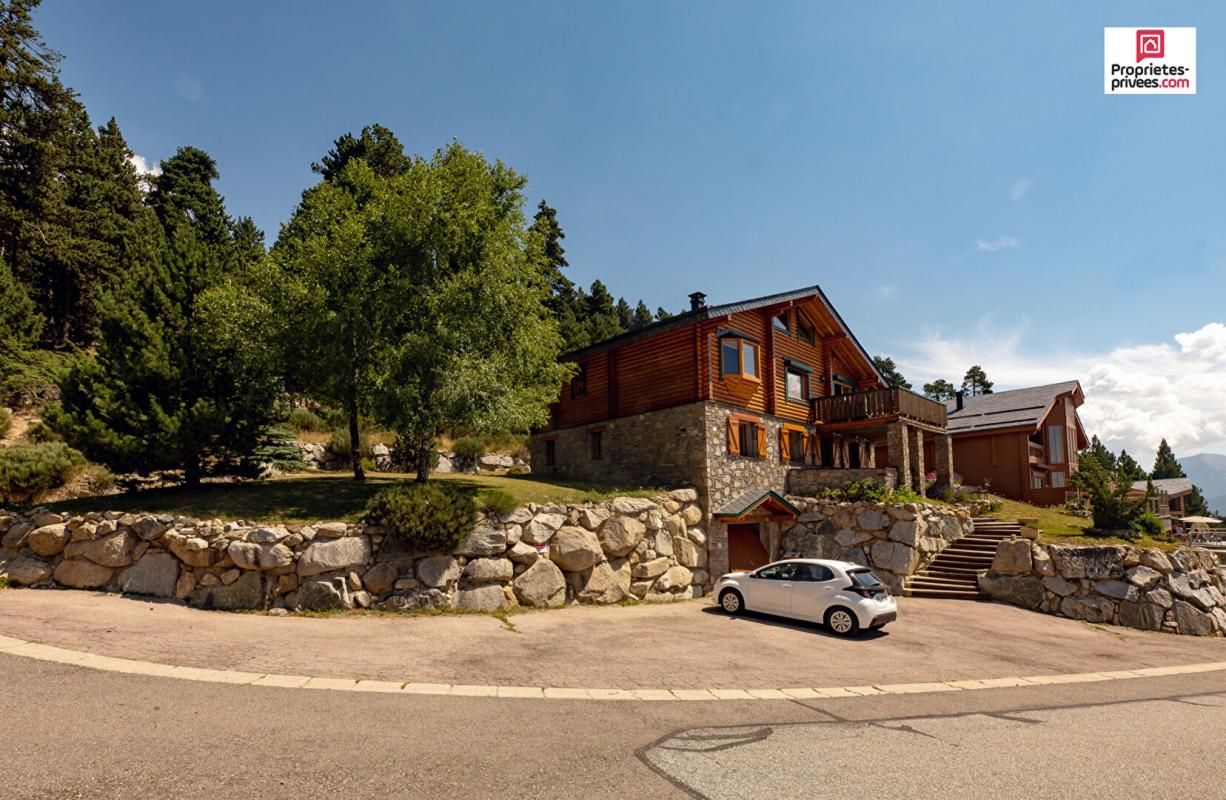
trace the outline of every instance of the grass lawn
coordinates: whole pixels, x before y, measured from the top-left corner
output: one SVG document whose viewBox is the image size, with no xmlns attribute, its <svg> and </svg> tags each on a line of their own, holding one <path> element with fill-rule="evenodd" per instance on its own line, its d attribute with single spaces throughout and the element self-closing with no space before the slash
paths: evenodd
<svg viewBox="0 0 1226 800">
<path fill-rule="evenodd" d="M 1057 508 L 1040 507 L 1003 498 L 998 498 L 1002 505 L 1001 510 L 992 514 L 1006 520 L 1016 520 L 1022 518 L 1036 518 L 1041 540 L 1051 542 L 1061 542 L 1084 545 L 1093 545 L 1128 544 L 1141 547 L 1152 547 L 1167 550 L 1173 549 L 1177 546 L 1175 542 L 1155 539 L 1147 536 L 1134 540 L 1125 540 L 1114 537 L 1098 537 L 1087 534 L 1086 530 L 1091 524 L 1091 520 L 1068 514 Z"/>
<path fill-rule="evenodd" d="M 356 482 L 345 473 L 293 473 L 269 481 L 231 483 L 209 483 L 194 489 L 178 487 L 149 490 L 126 494 L 81 498 L 50 504 L 52 510 L 73 512 L 114 510 L 173 514 L 204 518 L 238 519 L 254 521 L 300 523 L 322 520 L 357 521 L 370 497 L 382 489 L 412 480 L 411 476 L 394 473 L 368 473 L 366 482 Z M 431 478 L 454 485 L 479 496 L 482 491 L 498 489 L 508 492 L 521 503 L 580 502 L 622 495 L 641 496 L 655 494 L 659 489 L 606 487 L 591 484 L 550 481 L 529 475 L 505 476 L 440 473 Z"/>
</svg>

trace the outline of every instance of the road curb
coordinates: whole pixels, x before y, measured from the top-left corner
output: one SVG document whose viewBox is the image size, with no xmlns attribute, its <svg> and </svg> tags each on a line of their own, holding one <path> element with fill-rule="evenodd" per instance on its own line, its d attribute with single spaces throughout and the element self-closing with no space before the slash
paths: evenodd
<svg viewBox="0 0 1226 800">
<path fill-rule="evenodd" d="M 505 686 L 395 681 L 265 673 L 192 667 L 98 655 L 0 635 L 0 653 L 108 672 L 170 678 L 190 681 L 276 688 L 409 695 L 483 697 L 499 699 L 665 702 L 676 701 L 784 701 L 810 699 L 839 699 L 881 695 L 922 694 L 1045 685 L 1088 683 L 1226 671 L 1226 661 L 1116 671 L 988 678 L 927 682 L 869 684 L 849 687 L 787 687 L 777 688 L 647 689 Z"/>
</svg>

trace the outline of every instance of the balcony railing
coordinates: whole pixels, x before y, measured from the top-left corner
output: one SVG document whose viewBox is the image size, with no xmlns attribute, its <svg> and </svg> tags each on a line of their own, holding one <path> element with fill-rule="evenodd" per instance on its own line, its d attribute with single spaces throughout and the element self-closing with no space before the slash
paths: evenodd
<svg viewBox="0 0 1226 800">
<path fill-rule="evenodd" d="M 947 410 L 944 404 L 900 388 L 890 388 L 811 399 L 811 410 L 815 422 L 822 424 L 876 420 L 897 417 L 924 423 L 944 429 L 947 425 Z"/>
<path fill-rule="evenodd" d="M 1028 440 L 1028 460 L 1031 465 L 1036 465 L 1045 463 L 1046 459 L 1045 454 L 1045 449 L 1042 445 Z"/>
</svg>

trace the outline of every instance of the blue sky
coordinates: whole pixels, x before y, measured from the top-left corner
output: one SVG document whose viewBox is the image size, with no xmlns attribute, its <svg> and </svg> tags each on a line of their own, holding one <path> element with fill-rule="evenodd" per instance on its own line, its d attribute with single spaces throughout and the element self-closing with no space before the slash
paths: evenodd
<svg viewBox="0 0 1226 800">
<path fill-rule="evenodd" d="M 1139 413 L 1146 402 L 1185 404 L 1186 394 L 1207 389 L 1196 375 L 1226 363 L 1226 309 L 1226 216 L 1223 82 L 1226 78 L 1225 8 L 1213 4 L 932 2 L 928 3 L 550 3 L 252 2 L 185 3 L 49 0 L 36 19 L 49 43 L 67 55 L 62 71 L 99 124 L 114 114 L 135 151 L 152 163 L 191 143 L 215 155 L 231 213 L 253 216 L 271 240 L 314 175 L 308 170 L 339 134 L 378 121 L 393 129 L 411 151 L 428 154 L 453 136 L 528 175 L 530 204 L 543 197 L 558 209 L 574 280 L 603 279 L 614 293 L 677 310 L 697 288 L 719 302 L 820 282 L 869 350 L 894 355 L 914 379 L 957 378 L 970 362 L 981 362 L 1001 388 L 1077 376 Z M 1103 96 L 1102 29 L 1105 25 L 1198 26 L 1198 93 L 1194 96 Z M 1215 404 L 1170 410 L 1162 429 L 1182 425 L 1185 450 L 1226 449 L 1226 384 Z M 1141 443 L 1155 418 L 1112 429 L 1121 413 L 1109 404 L 1090 414 L 1112 440 Z M 1141 356 L 1152 381 L 1135 386 Z M 1196 335 L 1191 351 L 1175 335 Z"/>
</svg>

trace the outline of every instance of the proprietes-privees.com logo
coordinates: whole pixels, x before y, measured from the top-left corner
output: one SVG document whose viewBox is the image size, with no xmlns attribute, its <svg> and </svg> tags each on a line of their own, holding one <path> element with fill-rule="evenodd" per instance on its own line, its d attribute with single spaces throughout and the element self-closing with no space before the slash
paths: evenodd
<svg viewBox="0 0 1226 800">
<path fill-rule="evenodd" d="M 1104 93 L 1109 94 L 1196 94 L 1196 27 L 1140 28 L 1106 27 L 1104 31 Z"/>
</svg>

